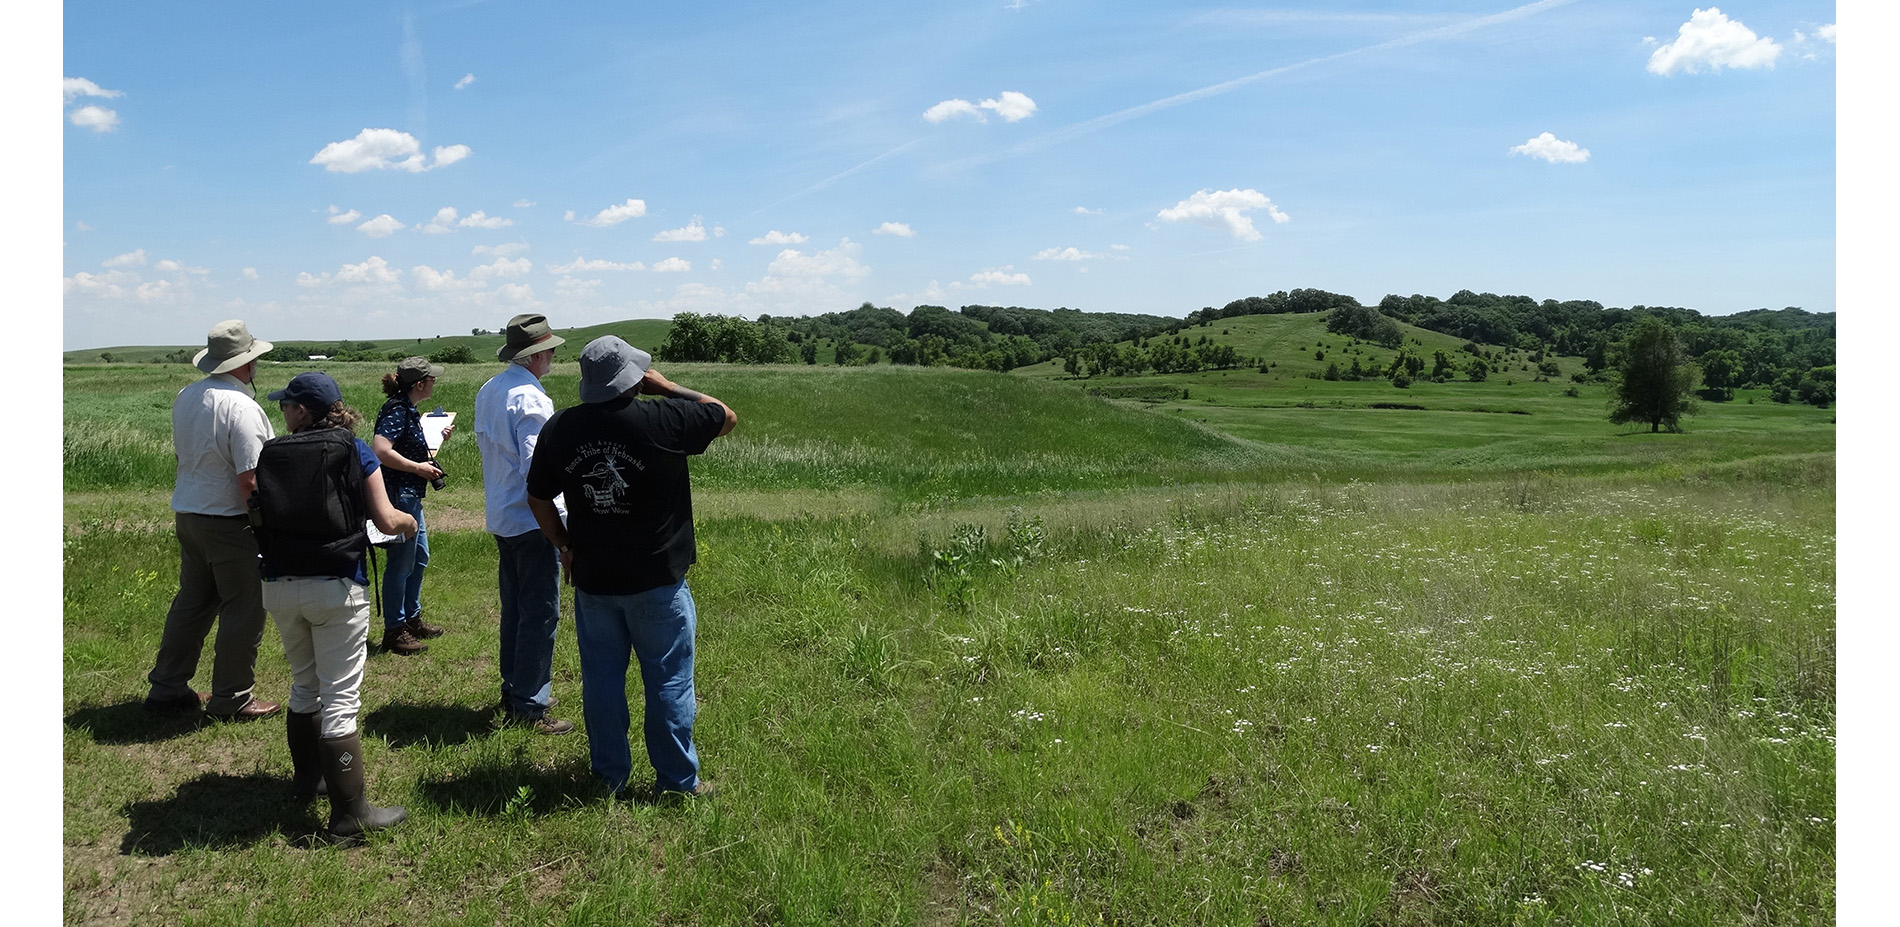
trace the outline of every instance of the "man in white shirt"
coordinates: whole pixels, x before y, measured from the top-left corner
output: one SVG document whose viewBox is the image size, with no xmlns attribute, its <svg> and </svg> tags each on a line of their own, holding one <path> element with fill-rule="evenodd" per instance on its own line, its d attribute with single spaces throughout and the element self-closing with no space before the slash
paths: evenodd
<svg viewBox="0 0 1900 927">
<path fill-rule="evenodd" d="M 506 340 L 497 357 L 510 365 L 479 388 L 475 403 L 475 433 L 483 468 L 486 528 L 497 540 L 499 557 L 501 713 L 508 722 L 528 725 L 541 734 L 563 734 L 574 730 L 572 722 L 552 718 L 551 668 L 559 613 L 560 565 L 558 552 L 541 531 L 528 504 L 526 478 L 540 431 L 556 408 L 539 381 L 552 368 L 553 349 L 565 340 L 553 334 L 543 314 L 520 314 L 510 320 L 505 330 Z"/>
<path fill-rule="evenodd" d="M 196 712 L 202 699 L 206 714 L 230 720 L 248 720 L 276 714 L 281 704 L 254 698 L 255 662 L 266 618 L 258 564 L 258 547 L 247 520 L 247 500 L 256 487 L 255 469 L 263 443 L 275 435 L 270 422 L 254 398 L 253 381 L 258 358 L 272 349 L 271 343 L 254 338 L 240 319 L 215 324 L 192 362 L 208 376 L 182 390 L 173 402 L 172 419 L 177 472 L 172 504 L 180 550 L 179 588 L 167 616 L 144 705 L 155 713 Z M 218 625 L 209 697 L 191 689 L 203 644 L 215 619 Z"/>
</svg>

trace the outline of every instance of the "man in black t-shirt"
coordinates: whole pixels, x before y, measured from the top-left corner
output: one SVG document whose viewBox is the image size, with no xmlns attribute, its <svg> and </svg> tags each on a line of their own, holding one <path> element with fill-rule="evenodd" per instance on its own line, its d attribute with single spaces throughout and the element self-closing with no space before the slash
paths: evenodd
<svg viewBox="0 0 1900 927">
<path fill-rule="evenodd" d="M 610 334 L 590 342 L 580 355 L 580 405 L 558 411 L 542 429 L 527 477 L 528 504 L 541 530 L 559 552 L 563 574 L 575 588 L 575 626 L 581 664 L 583 707 L 593 771 L 616 793 L 625 791 L 632 772 L 625 680 L 632 656 L 638 656 L 645 695 L 645 743 L 656 776 L 655 793 L 707 794 L 712 786 L 698 777 L 698 760 L 691 736 L 695 712 L 693 667 L 696 609 L 684 577 L 696 558 L 687 457 L 703 453 L 713 439 L 731 432 L 738 418 L 728 406 L 709 396 L 678 386 L 651 368 L 651 356 Z M 565 525 L 552 499 L 564 493 L 568 509 Z M 643 402 L 639 393 L 663 398 Z"/>
</svg>

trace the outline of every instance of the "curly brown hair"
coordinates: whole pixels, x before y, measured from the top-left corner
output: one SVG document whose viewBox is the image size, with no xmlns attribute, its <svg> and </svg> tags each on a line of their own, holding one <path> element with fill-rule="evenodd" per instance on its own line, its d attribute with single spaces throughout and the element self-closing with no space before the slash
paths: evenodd
<svg viewBox="0 0 1900 927">
<path fill-rule="evenodd" d="M 339 400 L 331 405 L 328 410 L 321 410 L 308 406 L 303 406 L 313 417 L 303 431 L 321 428 L 338 427 L 353 431 L 364 419 L 359 411 Z"/>
</svg>

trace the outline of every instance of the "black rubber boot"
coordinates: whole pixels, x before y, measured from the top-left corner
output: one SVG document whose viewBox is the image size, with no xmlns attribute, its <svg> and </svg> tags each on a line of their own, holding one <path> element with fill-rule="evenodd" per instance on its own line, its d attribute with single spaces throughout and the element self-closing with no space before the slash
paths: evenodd
<svg viewBox="0 0 1900 927">
<path fill-rule="evenodd" d="M 328 794 L 323 772 L 323 761 L 319 745 L 320 733 L 319 713 L 301 713 L 290 711 L 286 713 L 286 737 L 293 765 L 293 799 L 300 806 L 309 804 L 316 796 Z"/>
<path fill-rule="evenodd" d="M 368 832 L 389 827 L 406 820 L 406 810 L 400 806 L 380 807 L 370 804 L 365 797 L 365 778 L 360 733 L 353 733 L 340 737 L 319 739 L 324 775 L 328 785 L 331 808 L 329 827 L 331 839 L 340 842 L 357 840 Z"/>
</svg>

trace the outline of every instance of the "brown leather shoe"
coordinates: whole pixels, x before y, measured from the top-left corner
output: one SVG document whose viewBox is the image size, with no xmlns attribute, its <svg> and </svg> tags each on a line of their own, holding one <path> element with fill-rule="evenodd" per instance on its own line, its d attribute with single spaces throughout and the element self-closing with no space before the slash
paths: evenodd
<svg viewBox="0 0 1900 927">
<path fill-rule="evenodd" d="M 248 721 L 268 717 L 280 711 L 282 707 L 280 703 L 266 701 L 253 697 L 250 701 L 236 711 L 228 713 L 207 713 L 210 717 L 228 721 Z"/>
<path fill-rule="evenodd" d="M 405 620 L 404 627 L 412 637 L 419 639 L 430 639 L 439 637 L 445 632 L 442 627 L 426 624 L 418 616 Z"/>
<path fill-rule="evenodd" d="M 424 652 L 428 649 L 428 645 L 422 643 L 415 638 L 405 626 L 392 630 L 386 630 L 381 649 L 388 652 L 404 655 L 411 655 Z"/>
</svg>

